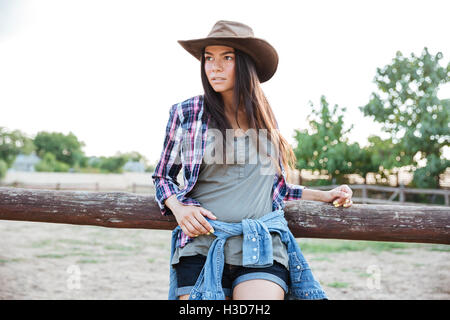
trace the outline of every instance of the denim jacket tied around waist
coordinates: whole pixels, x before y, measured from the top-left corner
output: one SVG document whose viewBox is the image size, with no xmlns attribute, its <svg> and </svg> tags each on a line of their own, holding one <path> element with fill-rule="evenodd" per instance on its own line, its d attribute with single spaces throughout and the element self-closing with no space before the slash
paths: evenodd
<svg viewBox="0 0 450 320">
<path fill-rule="evenodd" d="M 328 299 L 320 285 L 315 279 L 291 231 L 285 218 L 283 208 L 271 212 L 258 219 L 246 219 L 238 223 L 231 223 L 209 219 L 205 217 L 214 229 L 216 238 L 212 243 L 204 266 L 189 296 L 189 300 L 225 300 L 225 295 L 221 284 L 224 265 L 224 245 L 229 237 L 243 235 L 243 267 L 267 267 L 273 265 L 273 252 L 271 232 L 277 232 L 288 249 L 290 281 L 288 292 L 285 296 L 285 300 Z M 175 251 L 178 233 L 182 231 L 178 225 L 172 232 L 170 267 L 170 275 L 169 300 L 177 300 L 176 292 L 177 284 L 176 270 L 172 265 L 172 259 Z"/>
</svg>

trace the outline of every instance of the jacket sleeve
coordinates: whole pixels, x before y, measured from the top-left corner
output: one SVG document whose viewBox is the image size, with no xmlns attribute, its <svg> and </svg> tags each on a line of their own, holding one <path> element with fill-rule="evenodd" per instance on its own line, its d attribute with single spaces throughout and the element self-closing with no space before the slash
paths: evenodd
<svg viewBox="0 0 450 320">
<path fill-rule="evenodd" d="M 173 105 L 170 110 L 169 119 L 166 128 L 162 153 L 159 161 L 152 176 L 154 187 L 155 185 L 155 198 L 160 208 L 162 215 L 174 214 L 165 204 L 165 200 L 174 194 L 178 194 L 180 185 L 177 180 L 177 176 L 182 167 L 180 155 L 181 154 L 182 130 L 177 111 L 177 105 Z"/>
<path fill-rule="evenodd" d="M 301 199 L 303 190 L 307 188 L 305 186 L 292 184 L 286 182 L 286 194 L 284 199 L 285 201 L 294 200 L 299 200 Z"/>
</svg>

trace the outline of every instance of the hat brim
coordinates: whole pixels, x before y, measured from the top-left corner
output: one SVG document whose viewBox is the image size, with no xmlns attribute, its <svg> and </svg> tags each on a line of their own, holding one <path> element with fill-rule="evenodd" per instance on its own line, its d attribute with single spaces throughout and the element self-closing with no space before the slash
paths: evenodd
<svg viewBox="0 0 450 320">
<path fill-rule="evenodd" d="M 188 40 L 178 40 L 178 43 L 193 56 L 197 59 L 201 61 L 201 57 L 203 48 L 209 45 L 222 45 L 229 46 L 242 51 L 246 53 L 253 58 L 256 66 L 258 76 L 261 83 L 269 80 L 273 76 L 277 69 L 279 59 L 276 50 L 265 40 L 258 38 L 250 37 L 246 38 L 242 37 L 238 38 L 230 37 L 207 37 L 209 38 L 204 38 Z"/>
</svg>

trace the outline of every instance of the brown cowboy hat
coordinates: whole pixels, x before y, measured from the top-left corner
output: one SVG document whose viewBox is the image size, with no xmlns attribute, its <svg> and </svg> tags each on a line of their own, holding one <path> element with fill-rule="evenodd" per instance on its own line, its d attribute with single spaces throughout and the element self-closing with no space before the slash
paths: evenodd
<svg viewBox="0 0 450 320">
<path fill-rule="evenodd" d="M 254 60 L 259 80 L 262 83 L 269 80 L 275 74 L 278 64 L 278 55 L 273 46 L 263 39 L 254 37 L 253 30 L 248 26 L 242 23 L 233 21 L 219 20 L 215 24 L 206 38 L 187 40 L 178 40 L 178 43 L 192 55 L 196 58 L 201 61 L 202 49 L 209 45 L 222 45 L 229 46 L 247 53 Z"/>
</svg>

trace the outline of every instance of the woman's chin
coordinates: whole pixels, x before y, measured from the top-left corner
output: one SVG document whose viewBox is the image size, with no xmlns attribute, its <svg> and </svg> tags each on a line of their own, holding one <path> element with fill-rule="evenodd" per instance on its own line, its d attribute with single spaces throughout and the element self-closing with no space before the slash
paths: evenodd
<svg viewBox="0 0 450 320">
<path fill-rule="evenodd" d="M 228 88 L 225 87 L 220 85 L 215 85 L 217 86 L 212 86 L 212 88 L 213 88 L 215 92 L 219 93 L 223 93 L 232 89 Z"/>
</svg>

